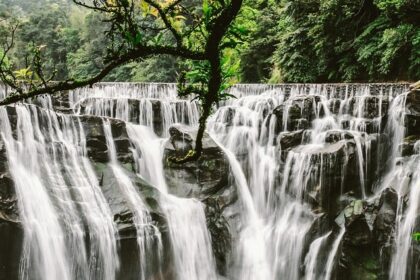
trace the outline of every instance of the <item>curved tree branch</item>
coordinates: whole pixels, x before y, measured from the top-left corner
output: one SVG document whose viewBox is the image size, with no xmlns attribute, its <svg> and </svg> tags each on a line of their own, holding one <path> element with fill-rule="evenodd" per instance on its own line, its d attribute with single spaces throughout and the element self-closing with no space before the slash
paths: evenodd
<svg viewBox="0 0 420 280">
<path fill-rule="evenodd" d="M 91 86 L 101 80 L 114 69 L 130 61 L 149 56 L 163 54 L 171 55 L 197 60 L 204 60 L 205 56 L 204 53 L 196 52 L 181 48 L 175 48 L 168 46 L 140 46 L 135 49 L 126 53 L 126 54 L 113 58 L 110 63 L 103 68 L 97 75 L 91 78 L 79 81 L 74 81 L 70 80 L 59 82 L 50 82 L 47 84 L 41 83 L 42 87 L 25 92 L 23 89 L 11 94 L 7 97 L 0 101 L 0 106 L 15 103 L 30 98 L 45 94 L 53 94 L 57 92 L 70 90 L 87 86 Z"/>
</svg>

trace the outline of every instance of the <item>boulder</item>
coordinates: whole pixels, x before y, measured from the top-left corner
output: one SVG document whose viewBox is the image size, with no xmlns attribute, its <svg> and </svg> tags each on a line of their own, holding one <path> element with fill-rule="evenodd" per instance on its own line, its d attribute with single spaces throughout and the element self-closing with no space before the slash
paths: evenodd
<svg viewBox="0 0 420 280">
<path fill-rule="evenodd" d="M 310 176 L 311 180 L 308 180 L 308 186 L 306 186 L 305 199 L 315 207 L 319 207 L 328 213 L 334 213 L 336 208 L 337 200 L 341 193 L 349 191 L 354 191 L 360 198 L 361 192 L 360 182 L 355 181 L 353 178 L 357 178 L 358 170 L 358 165 L 356 151 L 356 146 L 354 140 L 342 140 L 335 143 L 329 143 L 322 146 L 313 145 L 305 146 L 299 146 L 292 151 L 307 154 L 307 160 L 311 160 L 311 168 L 306 176 Z"/>
<path fill-rule="evenodd" d="M 304 134 L 304 130 L 296 130 L 298 131 L 286 132 L 281 132 L 278 137 L 278 145 L 281 152 L 281 157 L 284 161 L 285 160 L 289 151 L 294 148 L 301 144 L 303 139 Z"/>
<path fill-rule="evenodd" d="M 230 252 L 230 248 L 231 232 L 229 228 L 234 225 L 238 207 L 233 207 L 237 200 L 238 194 L 235 186 L 229 181 L 230 168 L 229 163 L 223 151 L 206 132 L 203 139 L 203 149 L 201 157 L 196 161 L 180 164 L 176 164 L 169 161 L 169 157 L 178 157 L 183 156 L 195 146 L 195 141 L 197 130 L 192 128 L 181 125 L 176 125 L 170 128 L 169 132 L 171 136 L 165 145 L 164 160 L 164 166 L 165 176 L 169 192 L 180 197 L 193 197 L 202 201 L 206 206 L 205 210 L 207 223 L 212 239 L 212 247 L 215 255 L 219 273 L 223 275 L 226 271 L 227 260 Z"/>
<path fill-rule="evenodd" d="M 174 164 L 169 161 L 169 157 L 182 157 L 195 147 L 196 129 L 181 125 L 175 125 L 170 128 L 169 132 L 171 136 L 165 145 L 164 158 L 164 166 L 166 179 L 170 192 L 180 197 L 194 197 L 200 199 L 204 199 L 211 195 L 216 193 L 222 189 L 229 187 L 228 179 L 229 175 L 229 163 L 222 150 L 206 132 L 203 138 L 203 150 L 202 155 L 198 161 L 189 162 L 184 164 Z"/>
<path fill-rule="evenodd" d="M 205 211 L 206 217 L 206 221 L 212 240 L 212 247 L 215 258 L 218 271 L 221 275 L 227 275 L 227 266 L 229 254 L 231 253 L 232 237 L 231 235 L 229 223 L 225 217 L 219 203 L 215 197 L 209 197 L 203 201 L 206 206 Z"/>
<path fill-rule="evenodd" d="M 351 245 L 364 245 L 368 244 L 371 240 L 372 236 L 372 230 L 369 224 L 369 218 L 365 214 L 364 208 L 366 207 L 365 202 L 361 200 L 353 200 L 344 210 L 345 225 L 346 229 L 345 237 Z"/>
<path fill-rule="evenodd" d="M 354 135 L 351 133 L 347 131 L 337 130 L 331 130 L 326 132 L 325 141 L 327 143 L 335 143 L 342 140 L 347 140 L 354 139 Z"/>
<path fill-rule="evenodd" d="M 347 227 L 343 238 L 342 251 L 340 258 L 340 267 L 338 271 L 338 277 L 345 279 L 387 279 L 391 257 L 392 239 L 392 233 L 394 229 L 397 207 L 398 197 L 396 192 L 392 189 L 384 189 L 380 195 L 371 200 L 358 200 L 353 198 L 340 214 L 336 220 L 337 224 Z"/>
<path fill-rule="evenodd" d="M 335 98 L 331 98 L 329 101 L 329 109 L 332 114 L 338 114 L 339 112 L 339 111 L 341 104 L 342 100 L 340 99 Z"/>
</svg>

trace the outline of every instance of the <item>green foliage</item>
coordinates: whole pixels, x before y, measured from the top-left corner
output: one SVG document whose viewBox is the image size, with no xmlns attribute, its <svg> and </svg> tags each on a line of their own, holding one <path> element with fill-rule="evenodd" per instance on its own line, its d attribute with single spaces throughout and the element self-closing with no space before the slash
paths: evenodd
<svg viewBox="0 0 420 280">
<path fill-rule="evenodd" d="M 240 61 L 242 81 L 254 83 L 257 82 L 265 81 L 269 78 L 272 67 L 271 58 L 276 48 L 277 43 L 278 21 L 280 13 L 280 7 L 273 1 L 251 1 L 248 5 L 248 9 L 244 11 L 245 24 L 250 32 L 246 43 L 241 46 L 241 50 Z"/>
<path fill-rule="evenodd" d="M 413 1 L 405 0 L 377 0 L 371 1 L 325 0 L 299 0 L 295 1 L 281 1 L 281 12 L 278 18 L 277 48 L 272 60 L 274 64 L 271 82 L 324 82 L 417 80 L 420 76 L 419 57 L 420 26 L 418 20 L 420 16 L 419 9 Z"/>
<path fill-rule="evenodd" d="M 324 82 L 416 80 L 420 78 L 420 6 L 416 0 L 370 0 L 362 1 L 340 0 L 245 0 L 240 14 L 220 47 L 229 49 L 222 53 L 224 62 L 221 70 L 224 78 L 222 92 L 234 82 Z M 37 1 L 15 0 L 0 0 L 0 18 L 17 17 L 22 23 L 17 34 L 14 51 L 8 54 L 8 64 L 13 63 L 19 69 L 26 68 L 25 59 L 33 46 L 46 45 L 41 54 L 46 58 L 45 71 L 50 74 L 57 70 L 55 79 L 62 80 L 71 77 L 78 80 L 85 79 L 98 73 L 106 62 L 107 54 L 124 46 L 134 47 L 140 44 L 157 45 L 171 42 L 168 32 L 130 32 L 127 28 L 116 41 L 120 43 L 112 47 L 107 31 L 111 27 L 104 22 L 104 15 L 77 7 L 71 0 L 43 0 Z M 188 69 L 192 72 L 185 76 L 187 82 L 201 79 L 193 76 L 199 71 L 209 71 L 200 64 L 185 63 L 169 56 L 157 56 L 143 59 L 123 66 L 109 74 L 106 81 L 176 82 L 177 74 Z M 224 1 L 211 0 L 199 1 L 183 0 L 185 7 L 193 9 L 195 17 L 203 16 L 204 20 L 198 31 L 188 31 L 186 22 L 192 21 L 177 10 L 170 19 L 177 31 L 189 33 L 181 39 L 188 48 L 200 50 L 217 14 L 223 7 Z M 150 21 L 150 27 L 157 28 L 161 22 L 155 23 L 158 12 L 141 0 L 142 14 L 137 15 Z M 0 27 L 0 38 L 4 37 L 5 30 Z M 170 1 L 161 1 L 162 6 L 167 5 Z"/>
<path fill-rule="evenodd" d="M 133 63 L 133 67 L 131 73 L 131 81 L 136 82 L 176 82 L 177 72 L 179 68 L 179 62 L 176 58 L 169 56 L 156 56 L 144 60 L 137 63 Z"/>
<path fill-rule="evenodd" d="M 67 68 L 66 57 L 69 52 L 74 51 L 77 47 L 77 31 L 72 31 L 67 28 L 67 16 L 64 8 L 56 4 L 52 4 L 30 15 L 29 18 L 22 18 L 21 28 L 17 34 L 16 43 L 17 46 L 15 56 L 16 65 L 21 68 L 27 67 L 27 58 L 34 45 L 37 46 L 45 46 L 43 54 L 46 59 L 45 68 L 46 74 L 51 75 L 57 68 L 57 74 L 55 78 L 60 80 L 67 77 Z"/>
</svg>

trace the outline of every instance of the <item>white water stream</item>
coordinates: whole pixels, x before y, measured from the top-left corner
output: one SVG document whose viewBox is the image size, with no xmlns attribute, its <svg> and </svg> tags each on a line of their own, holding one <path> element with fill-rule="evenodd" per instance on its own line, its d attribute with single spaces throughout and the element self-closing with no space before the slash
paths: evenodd
<svg viewBox="0 0 420 280">
<path fill-rule="evenodd" d="M 240 211 L 239 224 L 230 228 L 234 236 L 227 274 L 228 279 L 248 280 L 271 279 L 332 279 L 341 253 L 341 245 L 346 233 L 344 227 L 334 233 L 329 231 L 315 237 L 310 236 L 317 224 L 319 213 L 334 203 L 322 196 L 334 187 L 338 193 L 346 192 L 348 176 L 353 176 L 355 197 L 365 199 L 377 195 L 388 186 L 396 189 L 399 196 L 390 279 L 407 279 L 411 262 L 412 237 L 420 207 L 420 144 L 416 144 L 418 154 L 402 159 L 397 147 L 404 137 L 404 119 L 405 95 L 389 86 L 374 93 L 369 86 L 291 85 L 287 86 L 239 85 L 230 92 L 238 98 L 227 101 L 218 108 L 208 122 L 208 132 L 224 151 L 229 162 L 231 174 L 237 188 Z M 163 250 L 155 253 L 162 258 L 166 253 L 172 255 L 171 277 L 181 280 L 222 279 L 217 271 L 203 203 L 195 199 L 177 197 L 169 193 L 165 178 L 163 159 L 164 145 L 169 136 L 169 127 L 177 122 L 196 127 L 199 116 L 198 103 L 177 98 L 174 84 L 104 84 L 70 92 L 70 103 L 76 116 L 53 113 L 50 99 L 44 101 L 43 110 L 31 105 L 16 105 L 16 125 L 6 109 L 0 108 L 1 139 L 5 143 L 9 169 L 15 185 L 25 238 L 20 269 L 21 279 L 106 279 L 115 279 L 120 267 L 118 252 L 118 233 L 109 207 L 87 155 L 84 130 L 77 115 L 94 115 L 104 117 L 103 127 L 110 160 L 108 164 L 122 194 L 133 213 L 133 221 L 137 234 L 140 274 L 137 279 L 148 280 L 149 250 Z M 135 173 L 158 190 L 160 194 L 159 204 L 165 216 L 168 231 L 161 233 L 154 223 L 140 191 L 130 174 L 118 160 L 109 118 L 124 120 L 135 164 Z M 384 129 L 391 142 L 387 165 L 379 181 L 374 175 L 381 167 L 381 154 L 372 160 L 372 154 L 386 144 L 376 135 Z M 390 113 L 386 125 L 382 117 L 388 105 Z M 339 178 L 332 182 L 325 179 L 333 173 Z M 164 247 L 163 234 L 169 237 L 169 247 Z M 158 274 L 163 280 L 167 275 L 161 267 Z"/>
</svg>

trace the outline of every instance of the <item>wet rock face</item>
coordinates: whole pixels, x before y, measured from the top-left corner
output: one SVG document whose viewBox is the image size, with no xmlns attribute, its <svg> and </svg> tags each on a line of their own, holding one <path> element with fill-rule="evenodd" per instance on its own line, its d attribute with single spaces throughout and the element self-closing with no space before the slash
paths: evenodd
<svg viewBox="0 0 420 280">
<path fill-rule="evenodd" d="M 335 143 L 342 140 L 349 140 L 354 139 L 354 134 L 353 136 L 350 132 L 344 131 L 335 130 L 331 130 L 326 133 L 325 140 L 326 143 Z"/>
<path fill-rule="evenodd" d="M 414 155 L 420 147 L 420 134 L 418 135 L 411 135 L 404 138 L 403 143 L 400 144 L 399 149 L 403 157 Z"/>
<path fill-rule="evenodd" d="M 181 197 L 193 197 L 202 201 L 206 206 L 205 210 L 207 223 L 212 239 L 213 249 L 216 259 L 218 270 L 222 275 L 226 270 L 227 257 L 230 251 L 231 237 L 231 233 L 229 227 L 230 219 L 236 214 L 229 211 L 229 206 L 233 205 L 237 199 L 236 188 L 229 181 L 229 163 L 220 147 L 216 144 L 208 134 L 205 134 L 203 141 L 203 154 L 197 162 L 190 162 L 180 165 L 169 162 L 169 158 L 175 156 L 179 157 L 184 155 L 195 146 L 196 130 L 182 125 L 177 125 L 170 128 L 170 138 L 166 144 L 164 156 L 164 168 L 166 181 L 168 186 L 169 192 Z"/>
<path fill-rule="evenodd" d="M 277 131 L 284 131 L 286 130 L 291 131 L 309 128 L 312 120 L 314 119 L 318 112 L 322 112 L 319 106 L 320 98 L 319 96 L 298 96 L 275 108 L 272 113 L 277 117 Z M 287 117 L 287 121 L 288 122 L 283 118 Z"/>
<path fill-rule="evenodd" d="M 338 272 L 338 277 L 345 277 L 342 279 L 386 279 L 391 258 L 392 234 L 396 216 L 398 195 L 393 189 L 387 189 L 382 192 L 381 196 L 376 198 L 372 201 L 368 201 L 352 199 L 335 221 L 340 225 L 344 226 L 346 230 L 342 243 L 341 255 L 339 260 L 340 266 Z"/>
<path fill-rule="evenodd" d="M 212 248 L 216 259 L 216 263 L 218 271 L 221 275 L 226 275 L 227 269 L 228 255 L 230 254 L 231 250 L 232 239 L 230 230 L 229 223 L 223 214 L 223 210 L 221 209 L 217 199 L 210 197 L 203 201 L 206 205 L 205 209 L 206 221 L 212 240 Z"/>
<path fill-rule="evenodd" d="M 18 279 L 19 267 L 21 252 L 23 241 L 23 231 L 20 222 L 16 195 L 13 181 L 8 171 L 7 164 L 7 158 L 4 144 L 0 137 L 0 241 L 0 280 Z"/>
<path fill-rule="evenodd" d="M 170 157 L 182 157 L 190 150 L 192 150 L 195 145 L 196 130 L 184 126 L 178 125 L 170 128 L 170 138 L 165 146 L 164 158 L 165 170 L 165 176 L 170 192 L 182 197 L 193 197 L 202 199 L 218 192 L 224 188 L 228 187 L 229 164 L 223 152 L 220 148 L 211 138 L 208 134 L 205 134 L 203 141 L 203 154 L 197 162 L 190 162 L 180 165 L 171 163 L 169 160 Z"/>
<path fill-rule="evenodd" d="M 297 130 L 299 131 L 289 132 L 283 132 L 279 134 L 278 140 L 279 148 L 281 152 L 281 156 L 283 160 L 285 160 L 289 151 L 294 148 L 301 144 L 303 139 L 304 134 L 304 130 Z"/>
<path fill-rule="evenodd" d="M 76 105 L 76 110 L 79 114 L 109 116 L 125 120 L 137 124 L 152 126 L 155 133 L 159 136 L 163 136 L 166 132 L 167 123 L 168 121 L 172 122 L 175 117 L 179 118 L 178 121 L 184 123 L 190 123 L 193 121 L 189 115 L 187 107 L 191 107 L 191 104 L 186 104 L 190 101 L 172 101 L 168 103 L 157 99 L 150 98 L 139 100 L 141 99 L 126 98 L 122 99 L 112 98 L 86 98 Z"/>
<path fill-rule="evenodd" d="M 134 215 L 126 198 L 120 189 L 117 179 L 113 176 L 113 172 L 106 163 L 92 162 L 102 190 L 111 210 L 119 235 L 119 254 L 121 262 L 121 266 L 116 279 L 138 279 L 138 275 L 140 275 L 139 260 L 140 255 L 138 251 L 137 236 L 137 231 L 134 222 Z M 126 164 L 124 170 L 130 177 L 136 189 L 142 196 L 151 218 L 152 222 L 160 231 L 164 248 L 170 248 L 169 238 L 166 221 L 162 210 L 159 205 L 160 195 L 159 191 L 135 175 L 131 170 L 130 166 Z M 148 248 L 150 266 L 146 268 L 148 275 L 158 275 L 158 271 L 159 267 L 171 267 L 172 253 L 169 249 L 164 250 L 163 260 L 163 264 L 158 263 L 159 256 L 151 252 L 158 252 L 158 241 L 152 233 L 150 239 L 152 248 Z M 151 233 L 156 229 L 152 228 L 148 229 Z M 168 274 L 168 280 L 172 278 Z"/>
<path fill-rule="evenodd" d="M 286 164 L 291 164 L 291 171 L 298 167 L 306 171 L 299 170 L 295 172 L 305 172 L 305 181 L 307 185 L 303 186 L 305 190 L 303 199 L 309 203 L 313 209 L 327 213 L 335 213 L 338 207 L 337 203 L 338 199 L 343 192 L 353 191 L 357 196 L 361 196 L 361 185 L 360 180 L 353 178 L 358 178 L 358 164 L 355 141 L 351 139 L 347 140 L 344 139 L 324 146 L 307 148 L 299 147 L 293 148 L 287 155 Z M 289 181 L 294 179 L 295 174 L 290 174 Z M 328 216 L 333 220 L 334 214 Z M 302 162 L 301 156 L 305 156 Z M 286 169 L 282 166 L 280 170 Z M 293 189 L 289 191 L 293 192 Z"/>
<path fill-rule="evenodd" d="M 387 99 L 384 99 L 377 96 L 359 96 L 351 99 L 349 106 L 349 110 L 354 117 L 368 118 L 371 119 L 379 117 L 383 117 L 387 114 L 389 103 Z"/>
<path fill-rule="evenodd" d="M 79 117 L 74 117 L 79 119 L 83 127 L 86 139 L 86 144 L 88 157 L 97 162 L 108 162 L 109 158 L 105 134 L 103 126 L 103 120 L 101 117 L 93 116 L 81 116 Z M 109 119 L 111 126 L 111 130 L 114 140 L 118 160 L 124 163 L 135 163 L 131 152 L 131 144 L 127 134 L 125 122 L 115 119 Z"/>
<path fill-rule="evenodd" d="M 56 112 L 67 113 L 72 113 L 73 109 L 72 111 L 69 98 L 69 92 L 67 91 L 62 91 L 64 92 L 55 93 L 51 98 L 52 105 L 54 109 Z"/>
<path fill-rule="evenodd" d="M 406 101 L 406 107 L 407 111 L 405 115 L 406 136 L 416 135 L 420 137 L 420 89 L 414 89 L 409 93 L 408 93 Z"/>
</svg>

